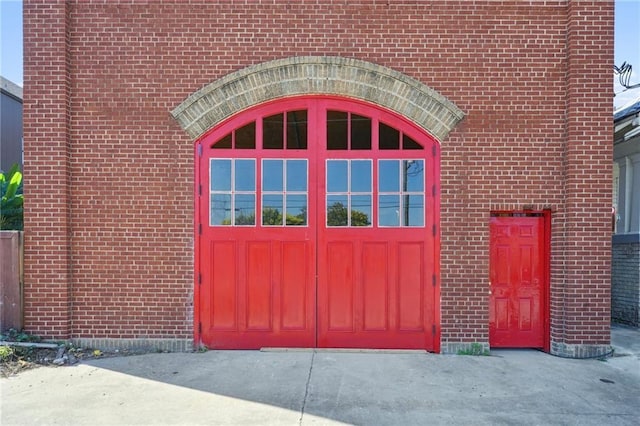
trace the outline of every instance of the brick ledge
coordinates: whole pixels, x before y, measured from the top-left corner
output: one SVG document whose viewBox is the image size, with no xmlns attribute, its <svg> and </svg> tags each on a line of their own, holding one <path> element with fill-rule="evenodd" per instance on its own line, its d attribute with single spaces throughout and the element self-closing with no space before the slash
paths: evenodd
<svg viewBox="0 0 640 426">
<path fill-rule="evenodd" d="M 150 338 L 125 338 L 121 339 L 117 338 L 74 338 L 69 341 L 77 346 L 98 349 L 105 351 L 124 350 L 134 352 L 147 352 L 151 351 L 174 352 L 190 352 L 194 350 L 193 339 Z"/>
<path fill-rule="evenodd" d="M 598 344 L 594 345 L 586 344 L 569 344 L 551 341 L 551 354 L 559 357 L 580 359 L 589 358 L 599 358 L 607 356 L 612 353 L 613 348 L 609 345 L 602 345 Z"/>
</svg>

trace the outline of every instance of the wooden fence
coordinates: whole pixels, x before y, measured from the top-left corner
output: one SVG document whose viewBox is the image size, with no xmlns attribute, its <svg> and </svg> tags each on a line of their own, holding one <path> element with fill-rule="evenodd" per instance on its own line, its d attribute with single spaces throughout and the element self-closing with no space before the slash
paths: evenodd
<svg viewBox="0 0 640 426">
<path fill-rule="evenodd" d="M 11 328 L 18 330 L 22 330 L 23 324 L 22 293 L 23 275 L 23 232 L 19 231 L 0 231 L 0 331 L 3 332 Z"/>
</svg>

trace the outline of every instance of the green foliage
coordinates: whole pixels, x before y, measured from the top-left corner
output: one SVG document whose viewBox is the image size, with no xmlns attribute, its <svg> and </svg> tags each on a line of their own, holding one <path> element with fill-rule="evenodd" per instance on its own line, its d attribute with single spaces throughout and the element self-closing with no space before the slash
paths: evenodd
<svg viewBox="0 0 640 426">
<path fill-rule="evenodd" d="M 24 331 L 18 330 L 11 328 L 6 331 L 0 335 L 0 340 L 12 342 L 40 342 L 41 338 L 39 336 L 30 334 Z"/>
<path fill-rule="evenodd" d="M 484 348 L 482 344 L 475 342 L 477 343 L 473 343 L 467 348 L 458 350 L 457 354 L 460 355 L 484 356 L 488 356 L 490 355 L 490 351 Z"/>
<path fill-rule="evenodd" d="M 268 225 L 283 226 L 283 219 L 282 214 L 279 209 L 269 208 L 264 208 L 262 214 L 262 225 Z M 291 226 L 295 226 L 304 225 L 306 222 L 306 210 L 303 210 L 300 214 L 296 215 L 286 214 L 286 225 Z"/>
<path fill-rule="evenodd" d="M 336 202 L 329 207 L 327 213 L 327 222 L 328 226 L 348 226 L 348 208 L 339 202 Z M 368 226 L 371 224 L 368 217 L 365 213 L 355 210 L 351 210 L 351 226 Z"/>
<path fill-rule="evenodd" d="M 263 225 L 283 225 L 282 216 L 280 210 L 273 208 L 263 208 L 262 215 L 262 221 Z"/>
<path fill-rule="evenodd" d="M 19 170 L 18 164 L 14 164 L 8 173 L 0 173 L 0 230 L 23 230 L 23 205 L 22 182 L 22 174 Z"/>
<path fill-rule="evenodd" d="M 286 217 L 286 225 L 292 226 L 296 226 L 305 225 L 306 223 L 306 215 L 303 211 L 303 213 L 296 215 L 287 214 Z"/>
<path fill-rule="evenodd" d="M 369 226 L 371 223 L 368 216 L 364 213 L 356 210 L 352 210 L 351 213 L 351 226 Z"/>
<path fill-rule="evenodd" d="M 339 202 L 337 202 L 329 206 L 327 213 L 327 226 L 348 226 L 348 211 L 346 206 Z"/>
<path fill-rule="evenodd" d="M 11 347 L 7 346 L 0 346 L 0 361 L 4 362 L 8 361 L 12 359 L 14 353 Z"/>
<path fill-rule="evenodd" d="M 255 225 L 255 215 L 253 214 L 246 215 L 244 214 L 239 214 L 235 219 L 235 225 Z M 221 223 L 221 225 L 227 225 L 225 226 L 231 225 L 231 220 L 229 217 L 228 219 L 224 219 Z"/>
<path fill-rule="evenodd" d="M 253 213 L 248 215 L 242 214 L 241 214 L 236 217 L 235 224 L 238 225 L 255 225 L 255 216 Z"/>
<path fill-rule="evenodd" d="M 37 349 L 31 347 L 18 347 L 0 346 L 0 360 L 3 362 L 13 361 L 17 359 L 29 359 Z M 33 335 L 23 331 L 11 328 L 1 334 L 0 335 L 0 340 L 10 342 L 23 342 L 25 343 L 40 342 L 41 338 L 37 335 Z"/>
</svg>

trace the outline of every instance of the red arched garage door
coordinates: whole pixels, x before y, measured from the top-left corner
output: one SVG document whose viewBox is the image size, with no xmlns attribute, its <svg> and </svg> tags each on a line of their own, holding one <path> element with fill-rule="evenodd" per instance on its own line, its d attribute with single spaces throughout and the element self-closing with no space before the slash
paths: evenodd
<svg viewBox="0 0 640 426">
<path fill-rule="evenodd" d="M 312 347 L 375 348 L 419 348 L 438 352 L 438 263 L 437 240 L 439 171 L 437 142 L 425 132 L 395 114 L 352 100 L 318 97 L 292 98 L 258 106 L 225 122 L 197 141 L 196 277 L 196 340 L 211 348 Z"/>
</svg>

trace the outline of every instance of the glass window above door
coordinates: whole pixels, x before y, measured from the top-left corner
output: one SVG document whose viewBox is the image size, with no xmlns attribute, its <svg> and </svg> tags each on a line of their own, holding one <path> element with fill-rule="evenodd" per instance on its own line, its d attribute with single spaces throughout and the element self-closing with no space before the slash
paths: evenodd
<svg viewBox="0 0 640 426">
<path fill-rule="evenodd" d="M 250 226 L 255 225 L 256 193 L 255 164 L 255 159 L 210 159 L 210 213 L 209 218 L 210 226 Z"/>
<path fill-rule="evenodd" d="M 223 123 L 197 145 L 197 154 L 202 160 L 201 167 L 209 167 L 209 182 L 202 184 L 204 206 L 211 210 L 203 218 L 209 217 L 210 226 L 279 227 L 301 227 L 314 226 L 362 228 L 424 227 L 429 220 L 437 183 L 433 181 L 434 162 L 437 158 L 437 142 L 401 117 L 363 103 L 334 99 L 288 99 L 255 107 L 242 116 L 234 117 Z M 428 181 L 429 197 L 424 194 Z"/>
<path fill-rule="evenodd" d="M 327 160 L 326 165 L 326 226 L 331 227 L 367 227 L 372 225 L 373 194 L 372 181 L 372 167 L 373 161 L 368 159 L 359 159 L 355 160 Z"/>
<path fill-rule="evenodd" d="M 306 226 L 308 221 L 308 163 L 306 159 L 263 159 L 262 164 L 262 226 Z"/>
<path fill-rule="evenodd" d="M 425 160 L 406 160 L 386 159 L 378 161 L 378 226 L 383 227 L 414 226 L 420 227 L 424 226 L 425 214 L 424 206 L 425 196 L 424 192 L 425 172 Z"/>
<path fill-rule="evenodd" d="M 216 141 L 209 147 L 213 149 L 256 149 L 261 143 L 262 149 L 269 149 L 306 150 L 308 142 L 308 115 L 307 110 L 294 110 L 267 116 L 260 118 L 262 126 L 262 133 L 257 135 L 257 122 L 253 121 L 238 128 L 232 131 Z"/>
</svg>

